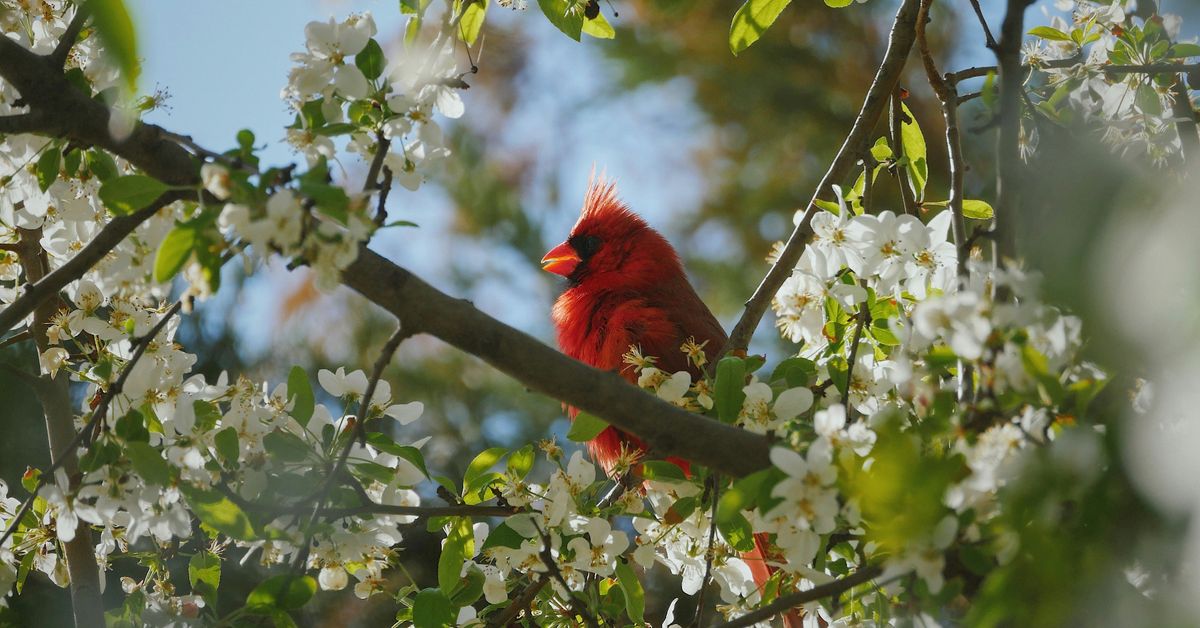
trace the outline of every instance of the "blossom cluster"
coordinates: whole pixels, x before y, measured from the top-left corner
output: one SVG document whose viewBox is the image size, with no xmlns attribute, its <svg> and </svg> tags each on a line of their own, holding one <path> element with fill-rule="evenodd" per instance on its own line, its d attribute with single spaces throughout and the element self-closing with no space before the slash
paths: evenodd
<svg viewBox="0 0 1200 628">
<path fill-rule="evenodd" d="M 1026 44 L 1022 50 L 1024 62 L 1042 72 L 1044 86 L 1034 92 L 1043 92 L 1044 108 L 1055 121 L 1069 121 L 1070 116 L 1062 114 L 1059 102 L 1093 123 L 1104 142 L 1125 155 L 1149 157 L 1153 162 L 1162 164 L 1178 160 L 1182 145 L 1175 123 L 1181 115 L 1179 104 L 1191 110 L 1188 92 L 1177 73 L 1165 68 L 1159 72 L 1146 71 L 1110 72 L 1109 66 L 1149 66 L 1182 62 L 1191 57 L 1200 56 L 1200 47 L 1193 42 L 1180 41 L 1182 18 L 1178 15 L 1139 16 L 1125 9 L 1125 1 L 1101 2 L 1091 0 L 1058 0 L 1054 6 L 1060 13 L 1047 13 L 1048 24 L 1030 31 L 1037 37 Z M 1037 125 L 1031 122 L 1024 127 L 1023 148 L 1027 154 L 1037 149 L 1038 140 Z"/>
<path fill-rule="evenodd" d="M 345 149 L 370 161 L 386 141 L 390 145 L 383 162 L 400 184 L 411 190 L 417 189 L 431 167 L 451 154 L 433 112 L 454 120 L 465 112 L 459 91 L 465 87 L 454 53 L 454 40 L 440 35 L 424 49 L 414 47 L 398 52 L 390 66 L 375 39 L 376 27 L 370 12 L 351 16 L 344 21 L 312 22 L 306 26 L 306 51 L 292 55 L 295 65 L 280 96 L 297 111 L 296 121 L 288 131 L 288 141 L 306 156 L 311 166 L 323 158 L 333 161 L 338 153 L 332 138 L 344 134 L 351 135 Z"/>
</svg>

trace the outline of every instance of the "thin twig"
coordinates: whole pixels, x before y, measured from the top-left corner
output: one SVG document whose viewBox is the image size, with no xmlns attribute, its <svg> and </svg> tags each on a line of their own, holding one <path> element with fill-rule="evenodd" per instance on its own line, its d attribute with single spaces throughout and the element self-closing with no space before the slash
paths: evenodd
<svg viewBox="0 0 1200 628">
<path fill-rule="evenodd" d="M 956 84 L 967 79 L 984 77 L 998 70 L 995 66 L 975 66 L 954 72 L 950 72 L 945 75 L 945 80 L 952 84 Z"/>
<path fill-rule="evenodd" d="M 846 383 L 843 391 L 843 399 L 846 409 L 848 421 L 853 421 L 855 413 L 854 407 L 850 402 L 850 389 L 853 378 L 853 374 L 859 346 L 865 326 L 869 324 L 871 319 L 870 310 L 864 301 L 859 307 L 858 319 L 857 324 L 853 333 L 847 363 Z"/>
<path fill-rule="evenodd" d="M 982 96 L 982 92 L 977 91 L 962 95 L 957 97 L 956 104 L 960 106 L 964 104 Z"/>
<path fill-rule="evenodd" d="M 78 38 L 88 17 L 88 5 L 84 3 L 76 4 L 76 10 L 74 15 L 53 51 L 47 56 L 48 60 L 55 68 L 62 69 L 65 65 L 70 53 Z"/>
<path fill-rule="evenodd" d="M 917 45 L 930 84 L 940 103 L 946 127 L 946 140 L 950 174 L 950 187 L 948 210 L 952 212 L 952 231 L 956 247 L 957 273 L 961 281 L 965 281 L 967 274 L 966 262 L 969 252 L 963 208 L 964 182 L 966 168 L 958 125 L 958 106 L 961 101 L 958 97 L 956 84 L 941 75 L 934 60 L 928 44 L 926 29 L 933 0 L 922 0 L 921 13 L 917 23 Z M 962 401 L 970 401 L 973 389 L 973 371 L 969 362 L 960 359 L 958 363 L 959 377 L 958 398 Z"/>
<path fill-rule="evenodd" d="M 390 148 L 390 140 L 384 136 L 383 131 L 381 130 L 377 132 L 377 147 L 371 163 L 367 172 L 363 187 L 363 192 L 370 192 L 379 189 L 379 185 L 377 179 L 382 168 L 386 157 Z"/>
<path fill-rule="evenodd" d="M 600 628 L 599 624 L 589 611 L 573 594 L 554 558 L 551 549 L 551 539 L 548 533 L 542 530 L 535 520 L 534 525 L 542 540 L 544 546 L 539 554 L 552 577 L 558 581 L 569 600 L 570 607 L 573 613 L 579 615 L 590 628 Z"/>
<path fill-rule="evenodd" d="M 386 204 L 393 181 L 393 173 L 390 167 L 384 166 L 382 169 L 383 180 L 379 183 L 379 196 L 377 202 L 377 209 L 375 219 L 376 226 L 383 226 L 386 222 L 388 214 L 387 213 Z"/>
<path fill-rule="evenodd" d="M 32 333 L 28 330 L 24 330 L 5 339 L 0 342 L 0 348 L 3 348 L 33 339 Z"/>
<path fill-rule="evenodd" d="M 361 401 L 357 418 L 352 433 L 341 450 L 332 470 L 326 478 L 317 494 L 305 531 L 305 542 L 298 552 L 293 567 L 300 572 L 306 569 L 306 563 L 311 547 L 313 532 L 313 526 L 324 509 L 324 505 L 339 475 L 345 467 L 354 443 L 366 443 L 366 423 L 369 418 L 370 403 L 385 368 L 390 362 L 396 350 L 402 341 L 410 335 L 403 327 L 399 327 L 387 341 L 374 365 L 373 372 Z"/>
<path fill-rule="evenodd" d="M 709 478 L 712 499 L 710 528 L 707 542 L 705 571 L 698 594 L 696 615 L 692 625 L 697 626 L 703 626 L 706 611 L 705 604 L 705 594 L 711 581 L 713 558 L 713 550 L 717 528 L 717 509 L 720 493 L 720 485 L 721 481 L 719 473 L 713 473 Z"/>
<path fill-rule="evenodd" d="M 67 460 L 71 459 L 70 453 L 80 446 L 90 445 L 90 436 L 99 422 L 105 417 L 112 398 L 120 393 L 133 368 L 143 355 L 150 343 L 181 308 L 182 302 L 177 301 L 150 330 L 147 334 L 133 340 L 134 351 L 115 381 L 103 394 L 89 420 L 64 449 L 52 458 L 50 467 L 41 473 L 39 480 L 8 527 L 0 538 L 0 547 L 14 533 L 20 520 L 32 505 L 40 490 L 47 482 L 46 478 L 51 477 Z"/>
<path fill-rule="evenodd" d="M 811 231 L 811 221 L 815 213 L 816 201 L 847 175 L 865 150 L 872 130 L 887 105 L 888 98 L 897 84 L 915 39 L 915 25 L 919 4 L 918 0 L 905 0 L 897 13 L 890 33 L 887 51 L 870 87 L 853 127 L 808 204 L 801 220 L 796 226 L 776 261 L 746 304 L 744 312 L 731 333 L 724 347 L 716 354 L 718 358 L 733 350 L 745 350 L 754 332 L 779 288 L 790 275 L 802 254 Z"/>
<path fill-rule="evenodd" d="M 527 585 L 517 597 L 505 608 L 504 612 L 494 618 L 489 618 L 487 625 L 491 628 L 499 628 L 514 625 L 515 621 L 522 611 L 528 609 L 532 602 L 549 581 L 547 577 L 543 576 L 536 581 Z"/>
<path fill-rule="evenodd" d="M 998 265 L 1002 260 L 1015 258 L 1017 224 L 1020 205 L 1021 180 L 1023 176 L 1023 165 L 1019 154 L 1022 108 L 1020 93 L 1024 88 L 1020 58 L 1020 51 L 1024 30 L 1024 12 L 1033 0 L 1008 0 L 1006 13 L 1002 24 L 1000 42 L 995 51 L 1000 69 L 999 120 L 999 136 L 997 140 L 997 176 L 996 181 L 997 195 L 995 227 L 997 231 L 997 240 L 994 260 Z"/>
<path fill-rule="evenodd" d="M 159 131 L 163 137 L 188 149 L 196 156 L 206 158 L 236 170 L 242 170 L 250 174 L 256 175 L 260 173 L 257 168 L 239 159 L 207 149 L 195 142 L 193 138 L 187 135 L 179 134 L 164 130 Z"/>
<path fill-rule="evenodd" d="M 874 579 L 882 573 L 882 568 L 875 566 L 866 566 L 851 574 L 811 589 L 779 597 L 774 602 L 722 625 L 718 628 L 744 628 L 769 619 L 792 608 L 828 597 L 838 595 L 849 589 Z"/>
<path fill-rule="evenodd" d="M 994 49 L 998 46 L 995 40 L 980 6 L 979 0 L 970 0 L 972 6 L 985 35 L 985 43 L 987 48 Z"/>
<path fill-rule="evenodd" d="M 521 508 L 512 506 L 465 505 L 437 506 L 409 506 L 381 504 L 373 502 L 357 506 L 345 507 L 323 507 L 317 512 L 321 517 L 332 519 L 371 514 L 384 515 L 409 516 L 422 518 L 453 516 L 494 517 L 505 517 L 527 511 Z M 312 506 L 303 505 L 280 507 L 266 506 L 251 503 L 246 506 L 249 510 L 263 511 L 282 515 L 312 513 Z"/>
<path fill-rule="evenodd" d="M 31 313 L 47 299 L 55 295 L 68 284 L 80 278 L 142 224 L 165 206 L 175 201 L 195 197 L 193 192 L 175 190 L 165 193 L 148 206 L 132 214 L 117 217 L 104 226 L 86 246 L 70 260 L 35 283 L 27 286 L 23 294 L 0 313 L 0 334 L 6 333 Z"/>
</svg>

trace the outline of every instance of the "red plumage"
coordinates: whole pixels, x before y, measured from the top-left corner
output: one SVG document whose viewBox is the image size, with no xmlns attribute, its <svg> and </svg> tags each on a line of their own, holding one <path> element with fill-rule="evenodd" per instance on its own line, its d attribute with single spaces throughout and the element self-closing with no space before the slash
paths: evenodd
<svg viewBox="0 0 1200 628">
<path fill-rule="evenodd" d="M 726 340 L 725 332 L 688 282 L 678 255 L 666 239 L 617 199 L 615 184 L 595 180 L 589 188 L 581 214 L 566 243 L 581 258 L 567 276 L 570 284 L 554 305 L 553 318 L 557 328 L 559 345 L 564 353 L 597 368 L 616 371 L 635 384 L 638 375 L 621 360 L 632 346 L 639 347 L 643 354 L 658 358 L 656 365 L 667 373 L 690 369 L 695 380 L 702 376 L 679 348 L 690 337 L 711 353 L 719 350 Z M 610 427 L 588 444 L 593 458 L 610 474 L 623 446 L 640 447 L 640 440 Z M 577 410 L 569 409 L 572 419 Z"/>
<path fill-rule="evenodd" d="M 569 285 L 556 302 L 552 314 L 561 351 L 598 369 L 617 371 L 632 383 L 636 383 L 637 373 L 621 359 L 632 347 L 639 347 L 643 355 L 657 357 L 656 366 L 667 373 L 689 370 L 695 382 L 704 376 L 679 348 L 689 338 L 703 345 L 711 360 L 728 339 L 721 326 L 688 281 L 677 253 L 668 241 L 618 199 L 615 183 L 591 180 L 579 219 L 565 242 L 551 250 L 542 260 L 546 270 L 568 277 Z M 610 476 L 623 449 L 645 450 L 642 441 L 632 435 L 609 426 L 587 445 L 593 458 Z M 765 535 L 755 535 L 756 550 L 743 555 L 760 589 L 773 570 L 764 561 L 768 543 Z M 568 407 L 569 418 L 574 419 L 578 410 Z M 672 460 L 687 470 L 687 461 Z"/>
</svg>

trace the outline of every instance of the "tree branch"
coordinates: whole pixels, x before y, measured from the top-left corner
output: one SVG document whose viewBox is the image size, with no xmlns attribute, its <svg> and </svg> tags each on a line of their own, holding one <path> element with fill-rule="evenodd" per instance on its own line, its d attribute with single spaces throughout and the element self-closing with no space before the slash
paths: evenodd
<svg viewBox="0 0 1200 628">
<path fill-rule="evenodd" d="M 932 0 L 922 0 L 921 13 L 917 23 L 917 44 L 929 82 L 940 103 L 946 127 L 946 140 L 950 174 L 950 188 L 948 208 L 952 213 L 952 231 L 956 247 L 957 273 L 961 281 L 967 278 L 966 260 L 970 252 L 963 211 L 964 182 L 966 169 L 958 123 L 958 106 L 960 102 L 955 83 L 943 77 L 938 70 L 929 47 L 926 32 Z M 969 400 L 973 395 L 973 372 L 970 363 L 960 359 L 958 363 L 959 377 L 958 399 Z"/>
<path fill-rule="evenodd" d="M 1023 87 L 1020 51 L 1024 29 L 1024 12 L 1033 0 L 1008 0 L 1006 13 L 1001 28 L 1001 39 L 995 51 L 1000 69 L 999 120 L 999 136 L 997 142 L 997 195 L 995 227 L 997 233 L 995 259 L 998 265 L 1006 258 L 1014 258 L 1016 254 L 1016 236 L 1020 199 L 1021 180 L 1024 168 L 1019 154 L 1022 108 L 1020 93 Z"/>
<path fill-rule="evenodd" d="M 43 117 L 38 112 L 28 112 L 26 113 L 16 114 L 0 117 L 0 134 L 35 133 L 42 130 L 44 126 Z"/>
<path fill-rule="evenodd" d="M 464 301 L 452 298 L 364 247 L 356 261 L 343 273 L 343 283 L 398 317 L 414 333 L 428 333 L 482 359 L 529 387 L 582 409 L 642 438 L 656 451 L 685 458 L 736 478 L 770 466 L 768 439 L 683 410 L 635 388 L 619 377 L 587 366 L 486 315 Z M 129 138 L 117 142 L 107 133 L 108 110 L 71 86 L 55 69 L 11 39 L 0 37 L 0 75 L 17 88 L 35 108 L 44 108 L 48 126 L 77 142 L 99 144 L 159 180 L 175 185 L 199 185 L 199 163 L 185 148 L 165 138 L 157 126 L 139 124 Z M 911 45 L 917 0 L 907 0 L 898 17 L 888 54 L 864 105 L 864 112 L 819 191 L 824 191 L 851 167 L 885 103 Z M 108 225 L 95 240 L 108 242 L 106 249 L 95 241 L 85 248 L 92 260 L 76 255 L 74 271 L 59 269 L 47 277 L 47 287 L 35 286 L 36 296 L 24 295 L 0 313 L 0 333 L 13 327 L 32 311 L 39 299 L 55 293 L 101 257 L 134 228 L 122 216 Z M 804 228 L 798 237 L 791 263 L 777 266 L 774 289 L 766 291 L 769 298 L 789 272 L 802 251 Z M 112 223 L 125 224 L 119 238 Z M 132 215 L 144 220 L 150 214 L 145 210 Z M 760 308 L 751 327 L 763 316 Z"/>
<path fill-rule="evenodd" d="M 86 4 L 81 3 L 76 5 L 76 12 L 55 48 L 48 56 L 49 63 L 60 69 L 64 67 L 70 52 L 77 40 L 88 17 L 88 8 Z"/>
<path fill-rule="evenodd" d="M 678 408 L 629 384 L 615 373 L 600 371 L 570 358 L 476 309 L 470 302 L 449 297 L 406 270 L 363 247 L 357 260 L 342 272 L 343 283 L 399 318 L 412 333 L 427 333 L 480 358 L 531 388 L 602 418 L 614 426 L 639 436 L 652 450 L 686 459 L 738 478 L 769 466 L 769 441 L 764 437 Z"/>
<path fill-rule="evenodd" d="M 897 14 L 890 33 L 887 52 L 868 91 L 861 110 L 850 132 L 807 206 L 804 216 L 791 234 L 781 254 L 748 301 L 743 314 L 735 326 L 724 348 L 717 354 L 718 358 L 733 350 L 745 350 L 754 332 L 765 313 L 771 300 L 791 273 L 802 254 L 811 229 L 810 224 L 816 208 L 815 202 L 848 174 L 861 154 L 866 150 L 871 132 L 887 105 L 889 96 L 896 87 L 915 38 L 915 25 L 919 4 L 918 0 L 904 0 Z"/>
<path fill-rule="evenodd" d="M 357 419 L 354 424 L 353 431 L 340 452 L 339 456 L 318 492 L 308 523 L 305 527 L 305 542 L 298 552 L 294 566 L 298 570 L 304 570 L 311 547 L 314 523 L 321 514 L 326 500 L 337 479 L 345 468 L 350 453 L 355 443 L 365 443 L 367 433 L 365 428 L 373 395 L 382 376 L 383 371 L 404 339 L 411 335 L 403 324 L 391 336 L 383 347 L 374 365 L 372 374 L 360 404 Z"/>
<path fill-rule="evenodd" d="M 47 386 L 34 386 L 43 407 L 50 434 L 52 460 L 49 468 L 42 472 L 36 485 L 0 537 L 0 547 L 15 532 L 21 520 L 31 508 L 40 490 L 60 467 L 66 470 L 71 477 L 71 489 L 78 486 L 76 448 L 90 444 L 92 434 L 105 418 L 112 399 L 120 393 L 132 369 L 142 357 L 150 343 L 181 308 L 183 302 L 176 302 L 152 328 L 147 334 L 133 341 L 134 351 L 115 381 L 103 394 L 87 423 L 66 442 L 60 426 L 65 419 L 68 433 L 74 420 L 66 387 L 67 377 L 51 378 Z M 76 627 L 104 626 L 104 610 L 100 595 L 99 568 L 96 564 L 90 526 L 82 520 L 78 523 L 75 538 L 64 545 L 71 582 L 72 602 Z M 53 387 L 55 382 L 61 382 L 61 387 Z"/>
<path fill-rule="evenodd" d="M 722 625 L 718 628 L 744 628 L 769 619 L 792 608 L 828 597 L 838 595 L 855 586 L 868 582 L 881 574 L 883 569 L 875 566 L 866 566 L 854 573 L 808 590 L 781 596 L 774 602 Z"/>
<path fill-rule="evenodd" d="M 189 192 L 172 191 L 164 194 L 149 206 L 132 214 L 117 217 L 110 222 L 74 257 L 54 271 L 36 281 L 31 281 L 22 295 L 0 313 L 0 334 L 6 333 L 32 313 L 41 304 L 56 294 L 69 283 L 81 277 L 138 227 L 163 207 L 171 203 L 191 196 Z"/>
<path fill-rule="evenodd" d="M 979 0 L 970 0 L 972 6 L 979 22 L 985 35 L 985 43 L 987 48 L 994 49 L 998 46 L 995 40 L 979 4 Z"/>
</svg>

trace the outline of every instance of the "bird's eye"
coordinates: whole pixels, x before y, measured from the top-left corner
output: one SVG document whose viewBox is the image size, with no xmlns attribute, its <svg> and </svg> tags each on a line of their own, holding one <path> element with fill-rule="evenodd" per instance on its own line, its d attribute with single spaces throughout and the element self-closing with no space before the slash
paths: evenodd
<svg viewBox="0 0 1200 628">
<path fill-rule="evenodd" d="M 599 237 L 592 235 L 577 236 L 571 239 L 571 244 L 581 258 L 586 259 L 593 255 L 598 249 L 601 242 Z"/>
</svg>

